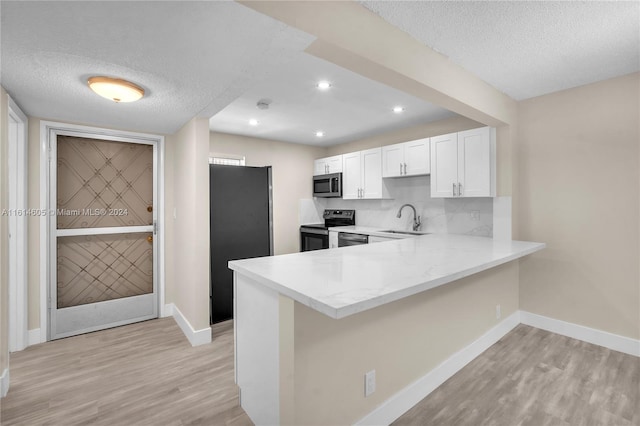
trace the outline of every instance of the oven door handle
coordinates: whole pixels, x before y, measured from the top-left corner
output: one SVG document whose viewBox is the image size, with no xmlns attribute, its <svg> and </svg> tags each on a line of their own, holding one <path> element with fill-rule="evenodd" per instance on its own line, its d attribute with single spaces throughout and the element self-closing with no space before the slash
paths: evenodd
<svg viewBox="0 0 640 426">
<path fill-rule="evenodd" d="M 330 231 L 326 230 L 317 229 L 305 228 L 301 228 L 301 233 L 304 234 L 324 235 L 328 235 Z"/>
</svg>

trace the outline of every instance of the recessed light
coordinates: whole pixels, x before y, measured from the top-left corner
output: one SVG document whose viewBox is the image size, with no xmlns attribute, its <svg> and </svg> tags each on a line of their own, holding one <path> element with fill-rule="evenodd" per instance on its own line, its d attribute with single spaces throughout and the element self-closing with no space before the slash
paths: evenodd
<svg viewBox="0 0 640 426">
<path fill-rule="evenodd" d="M 249 125 L 253 126 L 257 126 L 259 123 L 260 122 L 256 119 L 250 119 L 249 121 Z"/>
<path fill-rule="evenodd" d="M 327 81 L 321 81 L 317 83 L 317 88 L 321 90 L 327 90 L 331 87 L 331 83 Z"/>
<path fill-rule="evenodd" d="M 404 107 L 400 106 L 396 106 L 393 108 L 393 112 L 396 113 L 402 113 L 404 111 Z"/>
<path fill-rule="evenodd" d="M 324 132 L 322 131 L 317 131 L 316 133 L 316 137 L 322 137 L 324 136 Z"/>
</svg>

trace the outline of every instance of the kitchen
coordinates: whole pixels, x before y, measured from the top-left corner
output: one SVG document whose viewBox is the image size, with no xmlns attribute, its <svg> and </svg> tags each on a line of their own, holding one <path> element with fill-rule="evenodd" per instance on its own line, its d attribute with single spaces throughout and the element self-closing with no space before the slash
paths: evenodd
<svg viewBox="0 0 640 426">
<path fill-rule="evenodd" d="M 638 67 L 539 92 L 513 91 L 513 100 L 453 62 L 430 49 L 359 4 L 309 4 L 247 3 L 248 7 L 228 3 L 220 8 L 242 8 L 247 23 L 260 14 L 279 21 L 281 31 L 283 22 L 318 38 L 307 48 L 308 38 L 297 33 L 289 39 L 302 43 L 307 53 L 386 85 L 430 101 L 458 114 L 426 123 L 415 123 L 384 132 L 355 136 L 331 146 L 291 144 L 262 133 L 258 125 L 253 136 L 211 130 L 208 115 L 192 118 L 174 114 L 182 120 L 174 130 L 153 131 L 166 134 L 165 155 L 166 196 L 163 202 L 167 220 L 165 224 L 164 305 L 174 305 L 173 314 L 192 343 L 208 343 L 208 237 L 201 224 L 208 222 L 206 201 L 196 195 L 207 193 L 207 157 L 217 153 L 245 157 L 247 165 L 274 167 L 274 252 L 280 254 L 299 252 L 299 224 L 319 222 L 323 209 L 354 209 L 358 225 L 410 230 L 412 218 L 406 207 L 398 220 L 398 210 L 405 202 L 416 205 L 424 231 L 436 234 L 443 230 L 545 242 L 548 248 L 521 260 L 505 272 L 516 285 L 503 294 L 502 310 L 529 312 L 528 322 L 608 347 L 638 344 L 638 190 L 637 101 Z M 429 199 L 430 176 L 390 178 L 397 196 L 392 200 L 313 200 L 311 186 L 314 160 L 477 128 L 486 125 L 497 128 L 496 198 L 482 198 L 478 201 Z M 118 120 L 97 122 L 79 112 L 73 116 L 57 116 L 52 112 L 37 112 L 11 85 L 11 63 L 3 61 L 3 86 L 29 114 L 29 183 L 39 183 L 40 118 L 144 131 L 160 128 L 141 119 L 131 121 L 119 113 Z M 30 244 L 29 296 L 28 334 L 39 344 L 45 335 L 39 307 L 40 291 L 38 244 Z M 269 55 L 258 52 L 265 47 L 259 44 L 248 62 L 239 55 L 221 64 L 237 62 L 254 71 L 248 64 L 260 63 L 269 68 Z M 388 388 L 381 382 L 373 398 L 365 399 L 358 388 L 359 413 L 370 412 Z M 29 238 L 38 241 L 39 222 L 29 218 Z M 308 82 L 307 100 L 319 97 L 315 78 Z M 314 140 L 316 131 L 325 130 L 324 141 L 331 137 L 330 129 L 313 127 L 309 137 Z M 264 95 L 252 96 L 247 108 L 257 113 L 256 104 Z M 38 207 L 39 191 L 29 192 L 29 204 Z M 417 56 L 429 66 L 429 72 L 418 72 Z M 274 96 L 269 111 L 278 111 L 280 99 Z M 392 104 L 379 106 L 393 118 Z M 3 351 L 1 369 L 7 369 L 8 356 Z M 555 4 L 561 17 L 572 13 Z M 352 26 L 362 29 L 360 36 L 353 37 Z M 101 60 L 118 63 L 117 54 Z M 340 93 L 338 82 L 328 93 Z M 49 64 L 47 55 L 38 57 L 38 61 Z M 3 16 L 12 9 L 3 2 Z M 622 12 L 613 21 L 624 21 Z M 7 27 L 3 20 L 3 44 Z M 602 50 L 594 58 L 606 58 Z M 195 91 L 190 99 L 201 99 Z M 496 321 L 492 302 L 492 322 Z M 227 106 L 232 99 L 220 100 Z"/>
</svg>

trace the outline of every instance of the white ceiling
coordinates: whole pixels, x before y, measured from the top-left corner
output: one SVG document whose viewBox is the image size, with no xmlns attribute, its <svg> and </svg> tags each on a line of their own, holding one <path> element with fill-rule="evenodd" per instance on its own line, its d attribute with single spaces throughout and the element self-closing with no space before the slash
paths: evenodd
<svg viewBox="0 0 640 426">
<path fill-rule="evenodd" d="M 328 146 L 355 140 L 383 132 L 446 118 L 455 114 L 403 92 L 384 85 L 305 53 L 300 53 L 295 59 L 268 78 L 261 80 L 228 106 L 210 119 L 210 128 L 214 131 L 321 146 Z M 272 99 L 269 109 L 259 110 L 256 105 L 260 99 Z M 316 86 L 320 80 L 330 81 L 332 85 L 329 90 L 321 91 Z M 399 114 L 392 112 L 393 106 L 402 106 L 406 110 Z M 248 122 L 251 117 L 260 121 L 258 126 L 250 126 Z M 321 139 L 315 136 L 316 131 L 324 131 L 325 135 Z"/>
<path fill-rule="evenodd" d="M 210 117 L 242 94 L 255 79 L 267 76 L 276 67 L 288 62 L 292 56 L 303 50 L 313 41 L 313 37 L 234 2 L 110 2 L 85 1 L 79 2 L 16 2 L 1 1 L 1 84 L 28 115 L 43 118 L 158 133 L 173 133 L 195 116 Z M 86 79 L 93 75 L 107 75 L 127 79 L 146 89 L 146 96 L 139 102 L 117 104 L 99 97 L 88 89 Z"/>
<path fill-rule="evenodd" d="M 640 1 L 497 1 L 360 1 L 363 5 L 416 39 L 448 57 L 456 63 L 516 100 L 521 100 L 634 72 L 640 71 Z"/>
<path fill-rule="evenodd" d="M 211 127 L 215 130 L 304 143 L 328 145 L 447 116 L 447 111 L 303 53 L 315 38 L 232 1 L 128 1 L 34 2 L 1 0 L 0 6 L 0 82 L 29 116 L 156 133 L 173 133 L 194 116 L 212 118 Z M 640 70 L 639 2 L 384 2 L 362 3 L 382 17 L 516 99 L 523 99 Z M 86 86 L 86 79 L 93 75 L 110 75 L 130 80 L 144 87 L 148 95 L 137 103 L 116 104 L 94 95 Z M 332 80 L 335 87 L 323 94 L 313 87 L 320 77 Z M 271 108 L 265 112 L 254 108 L 260 98 L 272 98 Z M 388 109 L 398 102 L 408 107 L 401 116 L 389 113 Z M 247 126 L 249 115 L 262 121 L 255 129 Z M 312 136 L 318 129 L 327 133 L 321 141 Z"/>
</svg>

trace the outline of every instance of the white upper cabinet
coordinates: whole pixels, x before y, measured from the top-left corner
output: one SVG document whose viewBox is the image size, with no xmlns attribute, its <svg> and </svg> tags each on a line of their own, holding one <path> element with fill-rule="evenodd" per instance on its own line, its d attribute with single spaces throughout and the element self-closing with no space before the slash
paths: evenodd
<svg viewBox="0 0 640 426">
<path fill-rule="evenodd" d="M 382 147 L 382 177 L 396 177 L 425 175 L 430 173 L 430 163 L 429 138 L 416 140 Z"/>
<path fill-rule="evenodd" d="M 355 152 L 343 155 L 343 176 L 342 180 L 343 190 L 343 199 L 356 199 L 360 198 L 361 180 L 361 157 L 360 152 Z"/>
<path fill-rule="evenodd" d="M 431 148 L 431 198 L 446 197 L 454 198 L 463 197 L 495 197 L 495 129 L 487 127 L 433 137 L 430 142 Z"/>
<path fill-rule="evenodd" d="M 373 149 L 345 154 L 343 156 L 343 199 L 377 199 L 384 198 L 388 195 L 382 180 L 382 152 L 381 148 Z"/>
<path fill-rule="evenodd" d="M 334 156 L 318 159 L 314 161 L 314 175 L 320 175 L 334 173 L 343 172 L 343 156 L 341 155 Z"/>
<path fill-rule="evenodd" d="M 430 179 L 431 195 L 432 198 L 443 197 L 452 197 L 456 194 L 458 180 L 457 175 L 458 160 L 457 159 L 457 133 L 453 133 L 444 135 L 432 137 L 430 141 L 431 155 L 431 175 Z"/>
</svg>

